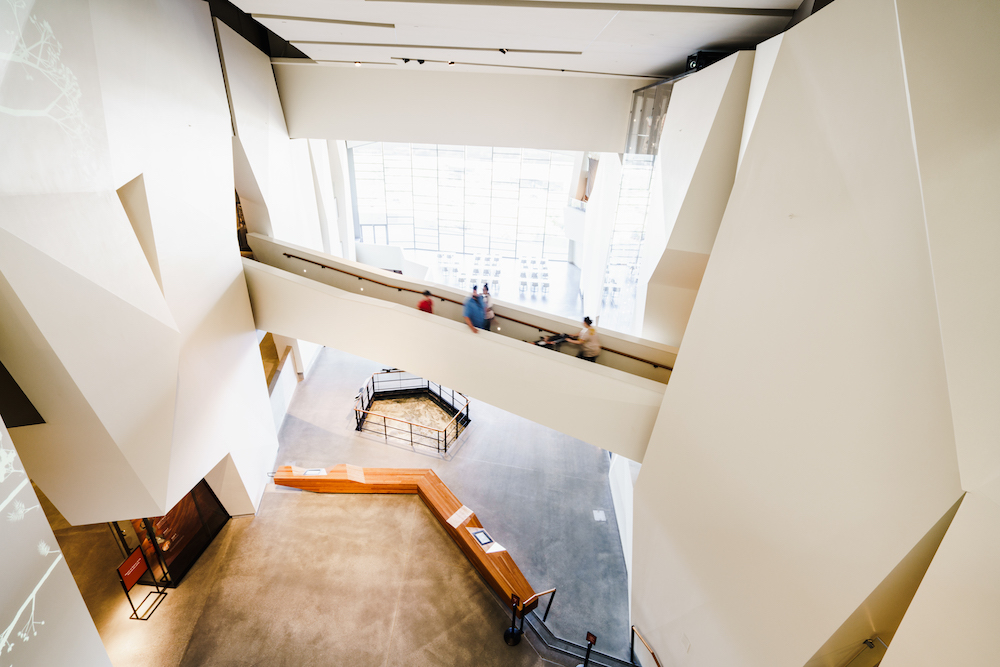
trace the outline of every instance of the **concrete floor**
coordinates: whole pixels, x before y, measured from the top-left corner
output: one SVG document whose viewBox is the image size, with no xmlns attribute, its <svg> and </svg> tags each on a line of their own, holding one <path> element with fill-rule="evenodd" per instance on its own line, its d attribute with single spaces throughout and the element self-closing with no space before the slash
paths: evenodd
<svg viewBox="0 0 1000 667">
<path fill-rule="evenodd" d="M 113 571 L 122 558 L 107 525 L 70 527 L 46 500 L 43 505 L 114 665 L 436 665 L 538 666 L 577 664 L 528 640 L 513 648 L 504 645 L 501 634 L 509 622 L 508 613 L 417 496 L 320 495 L 272 487 L 265 493 L 257 516 L 232 518 L 210 547 L 147 622 L 129 620 L 130 609 Z M 471 426 L 447 456 L 394 444 L 354 431 L 353 399 L 358 387 L 382 365 L 324 348 L 308 378 L 299 385 L 280 434 L 277 463 L 316 467 L 345 462 L 365 466 L 432 467 L 513 556 L 535 589 L 559 588 L 547 625 L 556 635 L 580 643 L 588 630 L 599 636 L 598 649 L 628 659 L 628 618 L 626 576 L 607 479 L 608 453 L 474 400 Z M 595 522 L 593 509 L 605 510 L 607 522 Z"/>
<path fill-rule="evenodd" d="M 557 636 L 583 645 L 588 630 L 598 636 L 600 651 L 628 660 L 629 622 L 627 577 L 608 480 L 608 452 L 469 397 L 472 423 L 446 456 L 354 431 L 354 412 L 347 408 L 370 374 L 385 366 L 332 349 L 323 349 L 307 379 L 298 386 L 279 436 L 280 448 L 276 464 L 316 467 L 345 463 L 371 467 L 431 467 L 465 504 L 473 509 L 490 532 L 510 552 L 535 590 L 558 589 L 547 624 Z M 604 510 L 607 521 L 595 522 L 593 510 Z"/>
</svg>

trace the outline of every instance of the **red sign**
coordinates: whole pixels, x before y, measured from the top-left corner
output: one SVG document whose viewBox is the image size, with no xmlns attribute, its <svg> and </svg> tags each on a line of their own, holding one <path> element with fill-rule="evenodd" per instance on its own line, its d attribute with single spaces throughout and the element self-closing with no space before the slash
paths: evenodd
<svg viewBox="0 0 1000 667">
<path fill-rule="evenodd" d="M 140 578 L 148 569 L 147 565 L 140 548 L 136 548 L 132 553 L 118 568 L 119 574 L 127 591 L 131 589 Z"/>
</svg>

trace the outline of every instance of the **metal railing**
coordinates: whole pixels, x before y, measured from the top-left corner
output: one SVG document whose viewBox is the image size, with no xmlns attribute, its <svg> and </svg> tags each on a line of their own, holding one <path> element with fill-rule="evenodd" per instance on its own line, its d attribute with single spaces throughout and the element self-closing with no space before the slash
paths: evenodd
<svg viewBox="0 0 1000 667">
<path fill-rule="evenodd" d="M 630 662 L 635 664 L 635 657 L 634 644 L 635 638 L 637 635 L 643 645 L 650 654 L 658 667 L 662 667 L 654 651 L 638 631 L 635 625 L 631 625 L 630 650 Z"/>
<path fill-rule="evenodd" d="M 455 442 L 470 421 L 469 399 L 461 393 L 415 375 L 395 369 L 387 369 L 372 375 L 356 396 L 355 405 L 356 430 L 382 435 L 388 443 L 390 438 L 416 445 L 435 448 L 437 452 L 447 452 L 449 446 Z M 382 414 L 370 409 L 374 401 L 378 399 L 409 396 L 426 395 L 441 408 L 453 415 L 450 421 L 440 428 Z"/>
<path fill-rule="evenodd" d="M 302 261 L 324 269 L 328 269 L 365 281 L 402 292 L 408 292 L 422 295 L 424 291 L 402 286 L 389 284 L 336 267 L 284 251 L 283 256 L 288 258 Z M 602 345 L 602 352 L 607 352 L 631 359 L 651 366 L 655 369 L 662 368 L 672 371 L 672 366 L 661 362 L 656 362 L 614 349 Z M 495 318 L 504 319 L 528 327 L 535 329 L 540 333 L 544 332 L 553 335 L 566 332 L 559 332 L 508 316 L 496 313 Z M 432 294 L 433 298 L 463 306 L 462 302 L 448 297 Z"/>
</svg>

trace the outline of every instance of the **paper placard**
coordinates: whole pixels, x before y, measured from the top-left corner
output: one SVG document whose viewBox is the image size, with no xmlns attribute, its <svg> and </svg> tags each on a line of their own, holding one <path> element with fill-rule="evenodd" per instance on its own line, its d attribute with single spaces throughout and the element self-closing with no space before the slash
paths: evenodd
<svg viewBox="0 0 1000 667">
<path fill-rule="evenodd" d="M 364 484 L 366 483 L 364 469 L 358 466 L 347 464 L 346 467 L 346 472 L 348 480 L 359 483 Z"/>
<path fill-rule="evenodd" d="M 303 471 L 302 474 L 304 476 L 323 476 L 327 475 L 327 470 L 324 468 L 311 468 Z"/>
<path fill-rule="evenodd" d="M 473 515 L 474 511 L 463 504 L 447 521 L 447 523 L 456 529 Z"/>
</svg>

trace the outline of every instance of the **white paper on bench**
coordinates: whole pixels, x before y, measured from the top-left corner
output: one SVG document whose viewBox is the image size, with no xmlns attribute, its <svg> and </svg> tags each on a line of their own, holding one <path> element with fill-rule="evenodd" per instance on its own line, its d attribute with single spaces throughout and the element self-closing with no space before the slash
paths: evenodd
<svg viewBox="0 0 1000 667">
<path fill-rule="evenodd" d="M 456 529 L 470 517 L 471 517 L 474 512 L 464 504 L 447 520 L 447 523 Z"/>
<path fill-rule="evenodd" d="M 366 482 L 363 468 L 356 465 L 346 464 L 346 470 L 347 478 L 351 481 L 365 484 Z"/>
</svg>

